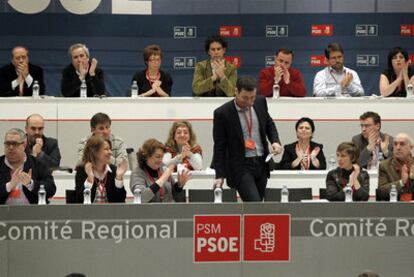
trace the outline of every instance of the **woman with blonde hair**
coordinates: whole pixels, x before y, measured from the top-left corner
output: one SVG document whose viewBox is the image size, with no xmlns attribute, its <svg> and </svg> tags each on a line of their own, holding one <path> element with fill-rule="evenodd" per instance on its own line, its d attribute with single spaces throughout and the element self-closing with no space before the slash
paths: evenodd
<svg viewBox="0 0 414 277">
<path fill-rule="evenodd" d="M 185 120 L 181 121 L 174 122 L 169 132 L 169 135 L 166 144 L 166 148 L 165 153 L 163 158 L 163 162 L 166 166 L 173 165 L 183 164 L 183 166 L 189 170 L 202 170 L 202 151 L 201 147 L 197 144 L 196 140 L 196 136 L 193 130 L 191 123 Z"/>
<path fill-rule="evenodd" d="M 100 136 L 92 136 L 87 142 L 85 146 L 81 163 L 77 166 L 75 179 L 76 183 L 76 192 L 77 202 L 82 203 L 84 200 L 83 195 L 85 188 L 91 189 L 91 202 L 94 203 L 121 202 L 125 202 L 126 194 L 123 182 L 124 175 L 128 168 L 128 163 L 126 159 L 122 160 L 118 167 L 111 164 L 112 153 L 111 148 L 111 141 Z"/>
</svg>

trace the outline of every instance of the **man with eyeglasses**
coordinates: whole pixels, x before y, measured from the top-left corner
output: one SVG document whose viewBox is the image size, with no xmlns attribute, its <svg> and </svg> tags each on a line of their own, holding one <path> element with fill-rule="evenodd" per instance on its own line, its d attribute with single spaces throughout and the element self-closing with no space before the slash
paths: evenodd
<svg viewBox="0 0 414 277">
<path fill-rule="evenodd" d="M 329 97 L 334 96 L 338 97 L 343 96 L 364 96 L 364 90 L 362 86 L 357 72 L 344 66 L 344 51 L 341 45 L 337 43 L 333 43 L 328 45 L 325 51 L 325 60 L 328 65 L 326 68 L 318 72 L 317 73 L 314 79 L 313 88 L 313 95 L 319 97 Z"/>
<path fill-rule="evenodd" d="M 260 95 L 268 97 L 273 97 L 273 85 L 279 85 L 280 91 L 280 96 L 289 97 L 306 97 L 306 91 L 303 79 L 300 71 L 291 67 L 293 60 L 294 54 L 291 49 L 282 48 L 278 50 L 278 51 L 275 57 L 275 63 L 273 67 L 268 67 L 261 70 L 259 74 L 259 91 Z"/>
<path fill-rule="evenodd" d="M 46 199 L 51 197 L 56 193 L 56 188 L 53 177 L 49 168 L 44 164 L 31 155 L 26 155 L 25 150 L 27 143 L 26 135 L 22 129 L 14 128 L 6 132 L 4 142 L 4 155 L 0 157 L 0 204 L 16 205 L 35 204 L 38 202 L 38 193 L 40 185 L 44 185 L 46 192 Z"/>
<path fill-rule="evenodd" d="M 26 118 L 26 124 L 25 129 L 27 136 L 28 143 L 26 151 L 34 157 L 40 160 L 52 169 L 58 168 L 60 164 L 61 156 L 57 140 L 54 138 L 44 136 L 44 121 L 43 117 L 39 114 L 33 114 Z"/>
<path fill-rule="evenodd" d="M 382 155 L 382 159 L 386 159 L 392 156 L 393 146 L 393 137 L 385 133 L 380 132 L 381 126 L 381 117 L 376 112 L 368 111 L 361 115 L 360 118 L 361 134 L 356 135 L 352 138 L 352 142 L 356 144 L 359 148 L 360 152 L 359 161 L 359 165 L 364 168 L 369 168 L 373 166 L 377 161 L 381 160 Z"/>
</svg>

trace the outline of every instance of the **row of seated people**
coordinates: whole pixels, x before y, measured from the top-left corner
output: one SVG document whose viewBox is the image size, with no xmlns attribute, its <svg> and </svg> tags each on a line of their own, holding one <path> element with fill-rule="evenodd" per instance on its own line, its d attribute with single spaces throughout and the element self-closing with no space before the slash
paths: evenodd
<svg viewBox="0 0 414 277">
<path fill-rule="evenodd" d="M 192 84 L 193 96 L 234 96 L 237 77 L 237 70 L 235 65 L 225 60 L 225 54 L 229 43 L 222 37 L 215 35 L 208 38 L 205 42 L 205 50 L 210 58 L 199 62 L 195 66 Z M 364 90 L 357 72 L 344 66 L 344 50 L 337 42 L 327 45 L 325 52 L 327 67 L 317 73 L 314 79 L 313 90 L 313 96 L 364 96 Z M 97 66 L 98 62 L 95 58 L 91 58 L 88 48 L 83 44 L 78 43 L 70 46 L 68 52 L 72 62 L 62 71 L 61 86 L 61 92 L 63 97 L 79 97 L 82 80 L 87 84 L 87 97 L 106 95 L 105 83 L 103 70 Z M 11 63 L 0 69 L 0 96 L 31 96 L 34 82 L 38 81 L 41 95 L 45 94 L 45 85 L 43 79 L 43 71 L 41 67 L 29 63 L 29 52 L 25 47 L 17 46 L 11 51 Z M 298 70 L 291 67 L 295 55 L 291 49 L 282 48 L 276 53 L 273 67 L 264 68 L 259 74 L 259 94 L 268 97 L 273 96 L 274 85 L 279 85 L 279 96 L 298 97 L 303 97 L 307 95 L 302 75 Z M 157 45 L 149 45 L 142 51 L 146 68 L 133 74 L 132 81 L 136 81 L 138 86 L 138 94 L 145 97 L 166 97 L 171 95 L 173 80 L 168 72 L 161 70 L 162 56 L 162 49 Z M 409 54 L 402 47 L 396 47 L 390 50 L 387 60 L 388 68 L 381 73 L 379 86 L 381 95 L 385 97 L 406 97 L 408 84 L 414 85 L 414 71 L 410 66 Z"/>
<path fill-rule="evenodd" d="M 376 164 L 382 157 L 387 159 L 379 165 L 379 181 L 378 186 L 383 198 L 387 198 L 391 185 L 396 185 L 403 200 L 409 199 L 406 194 L 413 192 L 414 178 L 414 164 L 411 154 L 413 144 L 411 138 L 405 134 L 398 134 L 395 139 L 388 134 L 380 132 L 381 124 L 381 117 L 373 112 L 367 112 L 361 115 L 361 133 L 353 137 L 351 142 L 341 143 L 336 151 L 338 168 L 328 172 L 326 181 L 327 185 L 327 199 L 334 201 L 344 200 L 344 190 L 348 182 L 353 187 L 355 200 L 367 200 L 369 196 L 369 177 L 365 169 Z M 54 196 L 56 188 L 49 167 L 57 168 L 60 161 L 60 153 L 56 139 L 44 136 L 44 120 L 39 114 L 33 114 L 26 119 L 26 133 L 19 129 L 12 129 L 6 133 L 4 144 L 6 153 L 0 160 L 0 203 L 12 204 L 37 203 L 37 192 L 41 183 L 45 184 L 48 197 Z M 202 166 L 202 152 L 190 123 L 185 121 L 174 122 L 169 134 L 168 139 L 165 145 L 154 139 L 147 140 L 140 148 L 137 154 L 139 166 L 132 170 L 131 179 L 131 191 L 140 188 L 143 192 L 143 202 L 166 202 L 183 199 L 182 189 L 189 177 L 187 170 L 182 174 L 178 174 L 178 182 L 171 178 L 171 173 L 177 170 L 177 166 L 182 164 L 189 170 L 200 170 Z M 98 201 L 117 202 L 124 202 L 126 194 L 123 182 L 123 177 L 128 167 L 125 148 L 123 140 L 111 134 L 111 120 L 106 114 L 98 113 L 91 118 L 91 128 L 92 134 L 79 142 L 79 160 L 76 172 L 76 186 L 79 203 L 83 200 L 82 192 L 85 187 L 92 187 L 92 197 Z M 276 168 L 290 170 L 321 170 L 326 168 L 326 160 L 323 151 L 323 145 L 312 141 L 315 130 L 314 122 L 309 118 L 300 118 L 295 125 L 297 141 L 284 146 L 283 158 Z"/>
</svg>

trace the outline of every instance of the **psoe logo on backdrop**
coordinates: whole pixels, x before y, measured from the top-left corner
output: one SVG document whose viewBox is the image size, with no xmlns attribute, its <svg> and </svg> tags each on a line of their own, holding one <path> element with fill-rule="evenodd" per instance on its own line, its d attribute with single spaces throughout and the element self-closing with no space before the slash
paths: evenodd
<svg viewBox="0 0 414 277">
<path fill-rule="evenodd" d="M 403 36 L 414 36 L 414 25 L 412 24 L 402 24 L 404 25 L 400 25 L 400 35 Z"/>
<path fill-rule="evenodd" d="M 376 24 L 356 24 L 355 27 L 355 36 L 378 36 L 378 25 Z"/>
<path fill-rule="evenodd" d="M 194 262 L 240 262 L 241 252 L 241 219 L 240 215 L 194 215 Z"/>
<path fill-rule="evenodd" d="M 195 26 L 174 26 L 173 31 L 173 35 L 174 39 L 189 39 L 196 38 L 197 36 L 197 27 Z"/>
<path fill-rule="evenodd" d="M 317 67 L 323 66 L 327 66 L 326 60 L 324 55 L 311 55 L 310 60 L 310 66 Z"/>
<path fill-rule="evenodd" d="M 290 230 L 290 224 L 291 220 L 289 214 L 270 214 L 254 215 L 248 214 L 250 215 L 244 215 L 243 222 L 244 237 L 243 238 L 243 261 L 258 261 L 265 262 L 284 261 L 288 262 L 290 259 L 290 239 L 291 235 Z"/>
<path fill-rule="evenodd" d="M 265 56 L 265 67 L 270 67 L 275 65 L 275 57 L 273 56 Z"/>
<path fill-rule="evenodd" d="M 333 25 L 331 24 L 325 24 L 323 25 L 312 25 L 311 28 L 311 35 L 314 36 L 332 36 L 333 34 Z"/>
<path fill-rule="evenodd" d="M 112 14 L 152 14 L 152 0 L 133 0 L 135 1 L 127 0 L 112 0 Z M 20 0 L 8 0 L 8 4 L 14 9 L 18 12 L 26 14 L 34 14 L 39 13 L 45 10 L 49 5 L 52 0 L 38 0 L 34 1 Z M 80 1 L 68 0 L 59 0 L 64 9 L 71 13 L 80 15 L 92 13 L 97 7 L 101 4 L 102 0 L 84 0 Z"/>
<path fill-rule="evenodd" d="M 224 59 L 229 62 L 233 64 L 233 65 L 237 67 L 235 68 L 240 68 L 242 63 L 242 60 L 240 56 L 224 56 Z"/>
<path fill-rule="evenodd" d="M 373 54 L 375 55 L 357 55 L 356 60 L 357 67 L 358 66 L 366 66 L 375 67 L 379 66 L 379 55 L 377 54 Z"/>
<path fill-rule="evenodd" d="M 219 31 L 220 35 L 224 37 L 241 37 L 242 35 L 242 26 L 220 26 Z"/>
<path fill-rule="evenodd" d="M 174 57 L 174 69 L 190 69 L 195 67 L 196 61 L 197 63 L 196 57 Z"/>
<path fill-rule="evenodd" d="M 266 35 L 266 37 L 288 37 L 288 25 L 266 25 L 265 31 Z"/>
</svg>

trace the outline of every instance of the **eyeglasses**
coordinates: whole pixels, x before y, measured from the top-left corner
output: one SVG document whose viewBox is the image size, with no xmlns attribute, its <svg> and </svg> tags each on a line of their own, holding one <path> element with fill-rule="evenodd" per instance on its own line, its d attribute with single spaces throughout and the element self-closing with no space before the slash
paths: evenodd
<svg viewBox="0 0 414 277">
<path fill-rule="evenodd" d="M 360 124 L 360 127 L 363 128 L 368 128 L 374 125 L 372 124 Z"/>
<path fill-rule="evenodd" d="M 150 62 L 159 62 L 162 60 L 159 58 L 152 58 L 147 60 Z"/>
<path fill-rule="evenodd" d="M 23 144 L 24 142 L 25 141 L 20 142 L 16 141 L 5 141 L 4 144 L 5 148 L 11 148 L 11 147 L 15 148 Z"/>
</svg>

